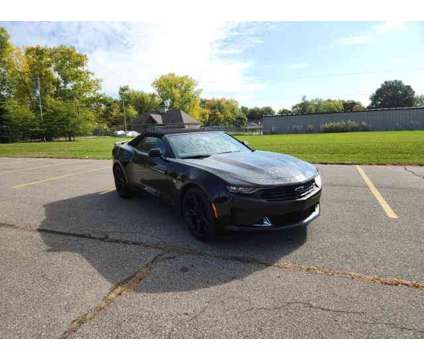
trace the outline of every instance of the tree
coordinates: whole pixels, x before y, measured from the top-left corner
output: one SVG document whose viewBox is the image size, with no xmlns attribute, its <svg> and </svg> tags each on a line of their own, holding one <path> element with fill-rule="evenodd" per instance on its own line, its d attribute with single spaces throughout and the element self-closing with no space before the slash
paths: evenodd
<svg viewBox="0 0 424 360">
<path fill-rule="evenodd" d="M 134 90 L 129 88 L 126 94 L 126 102 L 133 107 L 136 111 L 138 115 L 140 115 L 146 112 L 156 112 L 160 111 L 161 105 L 161 100 L 157 94 L 153 93 L 149 93 L 142 91 Z"/>
<path fill-rule="evenodd" d="M 70 141 L 74 139 L 77 136 L 88 134 L 95 124 L 95 117 L 93 112 L 85 107 L 80 105 L 79 101 L 63 101 L 50 98 L 46 98 L 46 105 L 48 109 L 45 116 L 45 122 L 44 126 L 49 138 L 60 137 L 65 137 Z"/>
<path fill-rule="evenodd" d="M 343 102 L 340 100 L 326 99 L 326 100 L 318 98 L 313 99 L 309 100 L 304 96 L 299 104 L 295 104 L 292 108 L 292 112 L 296 114 L 324 113 L 327 112 L 342 112 L 344 108 L 343 107 Z"/>
<path fill-rule="evenodd" d="M 275 111 L 269 106 L 266 106 L 262 107 L 251 107 L 253 108 L 242 107 L 241 110 L 244 114 L 246 114 L 248 120 L 250 121 L 254 121 L 256 122 L 261 120 L 264 116 L 275 115 Z"/>
<path fill-rule="evenodd" d="M 104 96 L 101 100 L 100 98 L 101 104 L 98 117 L 101 118 L 108 128 L 113 129 L 117 128 L 122 129 L 122 123 L 123 125 L 122 116 L 122 111 L 121 106 L 119 101 L 109 97 Z"/>
<path fill-rule="evenodd" d="M 268 106 L 263 106 L 265 107 L 260 108 L 260 113 L 262 114 L 262 118 L 264 116 L 270 116 L 275 115 L 275 112 L 272 107 Z"/>
<path fill-rule="evenodd" d="M 370 107 L 373 108 L 386 108 L 403 107 L 407 107 L 414 106 L 415 100 L 415 93 L 411 86 L 405 85 L 402 81 L 396 80 L 391 81 L 386 81 L 372 94 L 370 98 L 371 102 Z"/>
<path fill-rule="evenodd" d="M 247 126 L 248 120 L 247 122 L 247 117 L 243 111 L 239 110 L 236 115 L 233 122 L 233 126 L 236 128 L 242 128 Z"/>
<path fill-rule="evenodd" d="M 125 113 L 128 123 L 132 121 L 138 116 L 146 112 L 159 112 L 161 105 L 161 101 L 157 94 L 151 93 L 146 93 L 142 91 L 133 90 L 128 86 L 121 86 L 119 90 L 119 94 L 121 101 L 121 106 L 123 107 L 125 103 Z"/>
<path fill-rule="evenodd" d="M 302 96 L 302 101 L 292 106 L 292 113 L 297 114 L 306 114 L 312 111 L 312 110 L 310 107 L 310 103 L 307 99 L 306 96 Z"/>
<path fill-rule="evenodd" d="M 196 118 L 200 115 L 200 97 L 201 90 L 197 88 L 197 82 L 189 76 L 179 76 L 173 73 L 169 73 L 161 76 L 154 81 L 152 85 L 161 100 L 161 105 L 164 105 L 166 100 L 170 100 L 170 108 L 184 111 Z"/>
<path fill-rule="evenodd" d="M 13 50 L 12 45 L 9 40 L 9 35 L 4 28 L 0 27 L 0 104 L 6 100 L 10 94 L 10 85 L 9 81 L 11 62 L 11 57 Z"/>
<path fill-rule="evenodd" d="M 230 126 L 241 127 L 245 125 L 247 121 L 244 113 L 240 110 L 239 105 L 237 101 L 233 99 L 221 98 L 213 98 L 211 99 L 202 99 L 201 101 L 202 115 L 201 119 L 203 124 L 206 126 Z"/>
<path fill-rule="evenodd" d="M 24 104 L 18 103 L 15 99 L 10 99 L 5 102 L 4 107 L 4 115 L 5 119 L 4 132 L 2 137 L 4 142 L 11 142 L 23 139 L 29 139 L 33 137 L 38 135 L 38 123 L 36 118 L 34 114 L 29 107 Z"/>
<path fill-rule="evenodd" d="M 249 111 L 249 108 L 245 106 L 241 106 L 240 110 L 246 117 L 246 119 Z"/>
<path fill-rule="evenodd" d="M 302 101 L 296 104 L 292 108 L 292 113 L 299 114 L 323 113 L 330 112 L 344 112 L 361 111 L 365 109 L 361 103 L 357 101 L 351 100 L 324 99 L 317 98 L 309 100 L 305 97 L 302 97 Z"/>
<path fill-rule="evenodd" d="M 343 107 L 343 111 L 345 112 L 364 111 L 365 109 L 361 102 L 356 101 L 352 100 L 342 100 Z"/>
<path fill-rule="evenodd" d="M 18 105 L 29 109 L 33 114 L 37 122 L 32 128 L 26 127 L 26 133 L 20 135 L 24 138 L 29 136 L 41 138 L 45 140 L 52 140 L 56 137 L 66 136 L 69 140 L 78 135 L 86 134 L 91 127 L 97 113 L 96 104 L 98 100 L 99 81 L 93 77 L 92 73 L 88 71 L 87 64 L 88 60 L 86 56 L 77 52 L 74 48 L 62 46 L 54 47 L 35 46 L 22 49 L 16 49 L 13 53 L 13 60 L 10 75 L 10 82 L 13 88 L 11 95 Z M 12 109 L 19 109 L 15 105 Z M 9 119 L 11 117 L 9 108 Z"/>
<path fill-rule="evenodd" d="M 100 84 L 99 80 L 94 78 L 92 73 L 89 71 L 87 66 L 88 60 L 87 56 L 76 51 L 75 47 L 60 46 L 53 48 L 49 48 L 52 66 L 51 70 L 55 77 L 54 86 L 55 98 L 65 101 L 78 101 L 90 105 L 95 98 L 100 88 Z"/>
<path fill-rule="evenodd" d="M 419 95 L 421 96 L 416 96 L 415 98 L 414 105 L 416 106 L 420 106 L 418 107 L 424 106 L 424 95 Z"/>
<path fill-rule="evenodd" d="M 147 92 L 132 89 L 127 85 L 125 86 L 121 86 L 119 90 L 119 94 L 121 99 L 125 96 L 125 103 L 132 106 L 137 112 L 140 115 L 146 112 L 156 112 L 160 110 L 162 100 L 157 94 L 153 93 L 145 93 Z"/>
<path fill-rule="evenodd" d="M 288 115 L 292 114 L 292 111 L 288 109 L 284 108 L 283 108 L 278 111 L 278 115 Z"/>
<path fill-rule="evenodd" d="M 9 35 L 4 28 L 0 27 L 0 142 L 5 141 L 9 141 L 9 127 L 8 120 L 6 117 L 6 101 L 10 98 L 11 94 L 10 74 L 11 66 L 11 55 L 13 51 L 13 47 L 9 40 Z"/>
</svg>

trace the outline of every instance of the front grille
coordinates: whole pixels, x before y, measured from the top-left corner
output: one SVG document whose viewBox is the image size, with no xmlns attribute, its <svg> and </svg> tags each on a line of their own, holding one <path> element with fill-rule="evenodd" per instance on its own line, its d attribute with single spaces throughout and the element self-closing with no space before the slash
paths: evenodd
<svg viewBox="0 0 424 360">
<path fill-rule="evenodd" d="M 303 184 L 289 185 L 283 186 L 270 189 L 266 189 L 261 191 L 259 195 L 263 199 L 269 201 L 275 201 L 294 200 L 305 196 L 313 192 L 315 187 L 314 180 L 311 180 Z"/>
</svg>

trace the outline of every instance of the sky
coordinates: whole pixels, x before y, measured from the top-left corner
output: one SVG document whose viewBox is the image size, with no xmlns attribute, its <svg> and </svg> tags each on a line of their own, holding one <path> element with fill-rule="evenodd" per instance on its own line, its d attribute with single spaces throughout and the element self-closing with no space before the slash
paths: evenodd
<svg viewBox="0 0 424 360">
<path fill-rule="evenodd" d="M 10 34 L 12 42 L 17 46 L 44 45 L 53 46 L 61 44 L 71 45 L 89 56 L 88 68 L 102 81 L 103 92 L 115 97 L 121 84 L 140 90 L 152 91 L 151 84 L 156 77 L 170 72 L 193 77 L 202 89 L 202 97 L 232 97 L 245 106 L 271 106 L 276 110 L 290 107 L 301 100 L 302 96 L 309 98 L 334 98 L 359 100 L 366 106 L 369 102 L 369 97 L 383 81 L 397 79 L 411 85 L 417 94 L 424 94 L 424 22 L 227 22 L 194 22 L 182 21 L 177 23 L 115 22 L 0 22 Z"/>
</svg>

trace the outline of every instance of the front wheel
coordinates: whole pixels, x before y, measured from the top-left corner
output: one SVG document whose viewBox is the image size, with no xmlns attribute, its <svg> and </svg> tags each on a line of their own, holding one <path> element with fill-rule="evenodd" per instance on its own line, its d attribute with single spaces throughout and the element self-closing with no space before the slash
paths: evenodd
<svg viewBox="0 0 424 360">
<path fill-rule="evenodd" d="M 132 196 L 132 193 L 129 187 L 124 173 L 122 169 L 119 165 L 115 165 L 113 169 L 114 180 L 115 182 L 115 187 L 118 194 L 123 198 L 128 198 Z"/>
<path fill-rule="evenodd" d="M 217 231 L 215 221 L 213 216 L 211 204 L 207 196 L 199 189 L 195 188 L 190 188 L 184 195 L 182 202 L 182 214 L 185 222 L 192 235 L 196 238 L 203 241 L 211 241 L 215 239 Z"/>
</svg>

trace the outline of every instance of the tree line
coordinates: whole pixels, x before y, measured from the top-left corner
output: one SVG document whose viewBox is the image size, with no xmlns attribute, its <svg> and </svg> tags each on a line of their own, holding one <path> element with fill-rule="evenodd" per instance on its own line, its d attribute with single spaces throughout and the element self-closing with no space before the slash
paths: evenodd
<svg viewBox="0 0 424 360">
<path fill-rule="evenodd" d="M 259 123 L 264 116 L 275 115 L 301 114 L 323 112 L 360 111 L 366 109 L 361 103 L 353 100 L 309 99 L 303 96 L 302 101 L 288 109 L 283 108 L 276 112 L 271 106 L 253 107 L 240 106 L 236 100 L 228 98 L 203 98 L 197 82 L 187 75 L 179 76 L 173 73 L 163 75 L 154 80 L 152 84 L 153 92 L 147 92 L 124 86 L 120 87 L 118 97 L 114 98 L 101 92 L 101 80 L 96 78 L 88 69 L 88 58 L 73 47 L 65 46 L 47 47 L 43 46 L 15 47 L 10 41 L 9 35 L 5 29 L 0 27 L 0 141 L 13 141 L 33 139 L 48 141 L 58 138 L 64 138 L 71 140 L 78 136 L 90 134 L 102 134 L 114 129 L 123 129 L 125 119 L 128 126 L 137 117 L 146 112 L 159 112 L 168 107 L 183 110 L 199 120 L 205 126 L 224 126 L 241 128 L 252 122 Z M 424 96 L 416 96 L 411 87 L 396 80 L 383 83 L 371 97 L 370 107 L 387 107 L 424 106 Z"/>
</svg>

